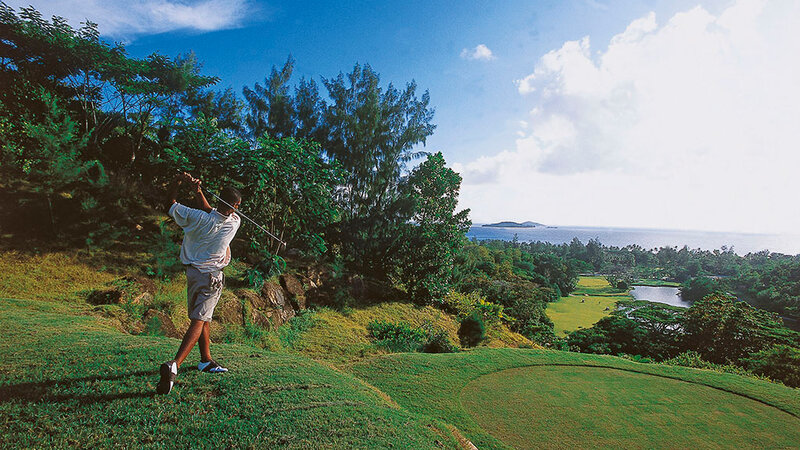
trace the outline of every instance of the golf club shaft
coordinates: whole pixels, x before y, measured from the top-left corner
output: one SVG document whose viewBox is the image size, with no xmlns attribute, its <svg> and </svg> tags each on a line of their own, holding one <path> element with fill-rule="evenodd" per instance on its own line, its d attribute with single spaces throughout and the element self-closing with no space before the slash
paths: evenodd
<svg viewBox="0 0 800 450">
<path fill-rule="evenodd" d="M 287 244 L 269 231 L 264 227 L 254 221 L 244 214 L 238 209 L 221 198 L 212 192 L 210 191 L 206 191 L 210 194 L 217 200 L 221 202 L 227 206 L 233 209 L 237 214 L 251 222 L 254 225 L 264 232 L 277 241 L 285 247 Z"/>
</svg>

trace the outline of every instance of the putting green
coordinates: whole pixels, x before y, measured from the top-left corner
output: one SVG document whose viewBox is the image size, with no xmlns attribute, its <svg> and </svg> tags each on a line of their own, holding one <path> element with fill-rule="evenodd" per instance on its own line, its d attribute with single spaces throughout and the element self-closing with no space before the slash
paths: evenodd
<svg viewBox="0 0 800 450">
<path fill-rule="evenodd" d="M 482 428 L 508 445 L 518 448 L 574 448 L 597 447 L 647 448 L 717 448 L 766 447 L 795 448 L 800 440 L 800 419 L 779 409 L 745 397 L 698 384 L 616 369 L 580 366 L 531 366 L 500 371 L 472 380 L 462 391 L 461 402 Z"/>
</svg>

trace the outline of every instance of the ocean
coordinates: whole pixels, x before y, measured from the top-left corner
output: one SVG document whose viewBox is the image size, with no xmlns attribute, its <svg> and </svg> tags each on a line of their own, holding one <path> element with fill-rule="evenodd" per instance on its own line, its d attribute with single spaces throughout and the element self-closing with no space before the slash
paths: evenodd
<svg viewBox="0 0 800 450">
<path fill-rule="evenodd" d="M 576 236 L 584 245 L 591 239 L 596 239 L 604 245 L 621 247 L 636 244 L 648 250 L 665 246 L 681 248 L 685 245 L 692 249 L 714 250 L 724 248 L 732 248 L 734 252 L 740 255 L 764 250 L 792 255 L 800 253 L 800 235 L 755 234 L 695 231 L 592 227 L 576 227 L 572 226 L 558 227 L 509 228 L 484 227 L 479 224 L 474 224 L 466 235 L 471 240 L 502 240 L 511 241 L 515 235 L 520 242 L 544 242 L 556 244 L 568 243 Z"/>
</svg>

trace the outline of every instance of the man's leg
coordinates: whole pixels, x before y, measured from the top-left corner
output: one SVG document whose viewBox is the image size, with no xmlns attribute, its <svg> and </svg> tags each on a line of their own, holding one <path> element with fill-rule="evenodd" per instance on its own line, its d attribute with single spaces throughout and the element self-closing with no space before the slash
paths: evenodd
<svg viewBox="0 0 800 450">
<path fill-rule="evenodd" d="M 203 322 L 203 326 L 202 331 L 199 338 L 199 349 L 201 357 L 201 362 L 207 362 L 211 360 L 210 347 L 210 322 Z"/>
<path fill-rule="evenodd" d="M 202 336 L 204 328 L 207 329 L 209 323 L 196 319 L 191 319 L 190 325 L 184 336 L 175 358 L 178 368 L 188 355 L 194 346 Z M 201 353 L 203 344 L 201 342 Z M 208 345 L 206 342 L 206 348 Z"/>
</svg>

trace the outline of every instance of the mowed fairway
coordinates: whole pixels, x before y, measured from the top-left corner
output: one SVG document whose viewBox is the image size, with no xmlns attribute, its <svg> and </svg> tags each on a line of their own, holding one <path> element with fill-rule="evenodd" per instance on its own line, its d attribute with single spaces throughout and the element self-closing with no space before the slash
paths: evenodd
<svg viewBox="0 0 800 450">
<path fill-rule="evenodd" d="M 615 369 L 595 367 L 542 366 L 511 369 L 483 376 L 470 382 L 461 393 L 461 402 L 482 428 L 505 443 L 516 448 L 575 448 L 596 447 L 637 448 L 715 448 L 781 448 L 796 447 L 800 441 L 800 419 L 776 408 L 748 398 L 705 386 L 672 379 Z"/>
<path fill-rule="evenodd" d="M 667 365 L 635 363 L 618 357 L 546 350 L 510 349 L 479 349 L 455 354 L 397 354 L 382 356 L 355 364 L 351 371 L 388 395 L 401 406 L 413 412 L 424 414 L 451 424 L 480 449 L 503 449 L 519 447 L 592 448 L 797 448 L 800 441 L 800 398 L 798 390 L 754 378 Z"/>
<path fill-rule="evenodd" d="M 614 311 L 616 302 L 620 300 L 627 300 L 631 299 L 630 295 L 613 289 L 603 277 L 594 277 L 582 276 L 579 280 L 577 287 L 573 294 L 567 297 L 562 297 L 559 301 L 548 304 L 546 311 L 547 315 L 554 322 L 554 331 L 557 336 L 562 336 L 568 332 L 574 331 L 580 328 L 588 328 L 602 318 L 609 315 Z"/>
</svg>

